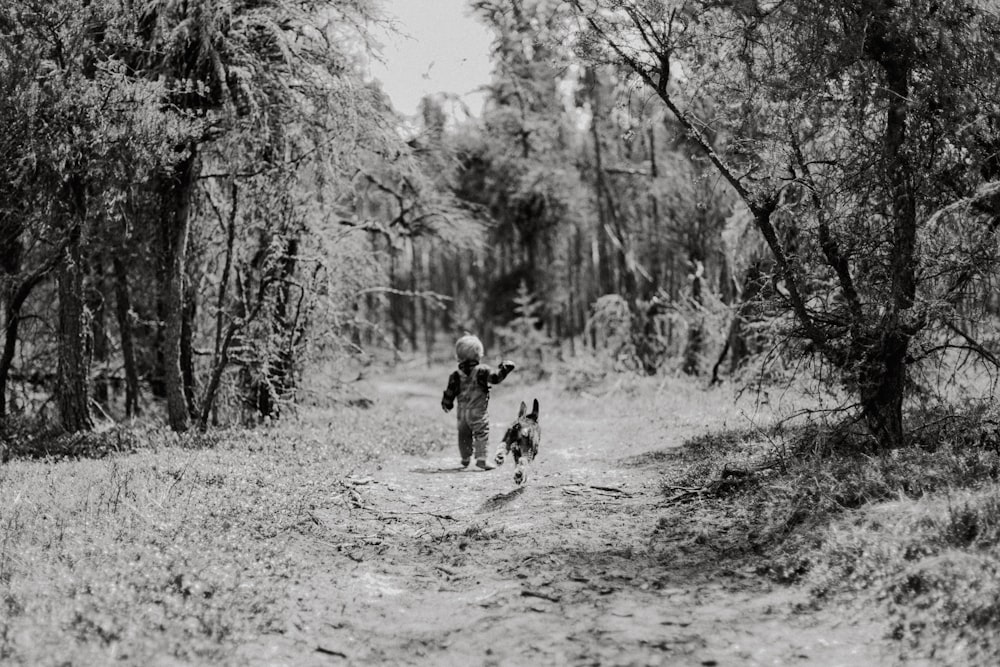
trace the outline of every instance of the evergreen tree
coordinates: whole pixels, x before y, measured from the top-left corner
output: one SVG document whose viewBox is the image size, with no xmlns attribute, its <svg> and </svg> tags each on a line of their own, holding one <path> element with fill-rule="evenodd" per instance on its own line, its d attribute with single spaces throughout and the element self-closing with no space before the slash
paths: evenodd
<svg viewBox="0 0 1000 667">
<path fill-rule="evenodd" d="M 763 4 L 659 1 L 579 0 L 573 3 L 581 24 L 581 49 L 590 58 L 624 64 L 661 102 L 743 203 L 767 244 L 774 263 L 774 300 L 788 315 L 786 331 L 805 353 L 813 353 L 838 371 L 845 387 L 855 396 L 873 437 L 884 448 L 904 443 L 903 401 L 916 364 L 957 343 L 985 350 L 960 324 L 959 312 L 994 275 L 997 263 L 995 234 L 1000 222 L 1000 191 L 997 182 L 998 81 L 991 73 L 997 67 L 1000 18 L 991 6 L 970 0 L 951 3 L 884 0 Z M 716 110 L 711 128 L 699 122 L 698 105 L 716 99 L 731 102 Z"/>
</svg>

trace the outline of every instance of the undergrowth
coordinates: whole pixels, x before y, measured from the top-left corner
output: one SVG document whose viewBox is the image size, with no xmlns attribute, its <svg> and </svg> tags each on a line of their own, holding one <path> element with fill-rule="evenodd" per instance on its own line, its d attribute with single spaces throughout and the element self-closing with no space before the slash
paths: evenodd
<svg viewBox="0 0 1000 667">
<path fill-rule="evenodd" d="M 814 425 L 772 433 L 749 430 L 727 431 L 690 440 L 678 455 L 687 467 L 666 485 L 668 495 L 681 488 L 725 479 L 728 471 L 744 471 L 735 484 L 724 485 L 727 497 L 714 497 L 729 518 L 728 531 L 713 538 L 722 541 L 736 531 L 742 541 L 741 552 L 758 560 L 760 573 L 781 582 L 807 585 L 815 602 L 852 599 L 885 606 L 892 636 L 900 641 L 907 656 L 929 658 L 947 664 L 1000 664 L 1000 439 L 991 407 L 977 405 L 960 412 L 942 410 L 946 417 L 922 414 L 909 446 L 885 452 L 873 451 L 867 438 L 847 424 L 825 427 Z"/>
<path fill-rule="evenodd" d="M 47 441 L 38 433 L 7 434 L 8 461 L 0 467 L 0 663 L 15 665 L 145 663 L 172 658 L 185 663 L 246 663 L 237 650 L 267 634 L 285 632 L 287 587 L 292 576 L 302 570 L 288 542 L 317 510 L 344 506 L 339 480 L 366 461 L 369 466 L 401 452 L 419 453 L 440 445 L 445 434 L 438 422 L 403 414 L 389 405 L 368 410 L 350 409 L 312 415 L 310 420 L 254 430 L 179 435 L 152 427 L 116 428 L 74 439 L 72 448 L 63 443 L 72 437 L 57 435 Z"/>
</svg>

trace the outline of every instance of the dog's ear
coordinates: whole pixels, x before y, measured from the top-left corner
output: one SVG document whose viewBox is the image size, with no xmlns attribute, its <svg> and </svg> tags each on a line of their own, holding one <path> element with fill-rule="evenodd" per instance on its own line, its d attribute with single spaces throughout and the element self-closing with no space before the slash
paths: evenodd
<svg viewBox="0 0 1000 667">
<path fill-rule="evenodd" d="M 518 419 L 520 419 L 524 417 L 526 413 L 527 409 L 526 403 L 522 401 L 520 404 L 520 409 L 518 415 Z"/>
<path fill-rule="evenodd" d="M 532 412 L 527 417 L 537 422 L 539 414 L 539 403 L 536 397 L 533 401 Z"/>
</svg>

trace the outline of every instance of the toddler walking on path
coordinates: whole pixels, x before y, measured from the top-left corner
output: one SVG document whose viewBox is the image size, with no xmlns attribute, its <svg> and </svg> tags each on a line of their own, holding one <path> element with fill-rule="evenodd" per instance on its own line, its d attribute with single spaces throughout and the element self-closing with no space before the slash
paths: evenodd
<svg viewBox="0 0 1000 667">
<path fill-rule="evenodd" d="M 484 353 L 483 345 L 475 335 L 465 335 L 456 342 L 456 354 L 459 369 L 451 373 L 441 404 L 444 411 L 448 412 L 457 404 L 458 440 L 462 467 L 468 466 L 473 455 L 476 459 L 476 466 L 484 470 L 490 470 L 494 467 L 486 462 L 489 439 L 489 426 L 488 409 L 490 385 L 502 382 L 515 367 L 510 361 L 501 361 L 498 371 L 493 371 L 489 366 L 480 363 Z"/>
</svg>

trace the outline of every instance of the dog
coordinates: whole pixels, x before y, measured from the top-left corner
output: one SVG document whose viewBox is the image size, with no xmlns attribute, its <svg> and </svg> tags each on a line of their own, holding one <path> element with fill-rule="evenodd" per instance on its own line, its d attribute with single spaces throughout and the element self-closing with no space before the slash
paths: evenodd
<svg viewBox="0 0 1000 667">
<path fill-rule="evenodd" d="M 522 400 L 517 418 L 506 431 L 503 437 L 500 448 L 497 452 L 495 461 L 498 466 L 503 464 L 507 453 L 512 453 L 515 461 L 514 482 L 519 486 L 525 483 L 527 479 L 526 465 L 532 461 L 537 454 L 540 443 L 539 408 L 538 400 L 534 399 L 531 413 L 527 413 L 527 405 Z"/>
</svg>

